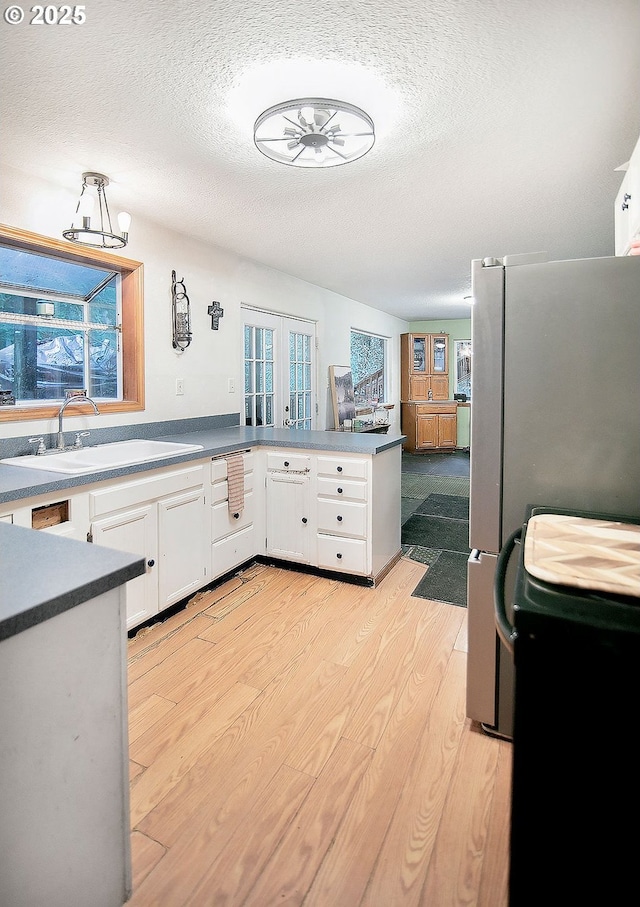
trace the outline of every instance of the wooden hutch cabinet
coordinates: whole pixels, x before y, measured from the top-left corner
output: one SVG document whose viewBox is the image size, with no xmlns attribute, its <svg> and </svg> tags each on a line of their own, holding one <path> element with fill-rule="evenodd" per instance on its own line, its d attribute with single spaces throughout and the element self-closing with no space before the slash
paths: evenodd
<svg viewBox="0 0 640 907">
<path fill-rule="evenodd" d="M 410 333 L 401 335 L 401 409 L 402 431 L 407 437 L 404 448 L 411 452 L 427 450 L 455 450 L 457 439 L 457 404 L 449 399 L 448 348 L 448 334 Z"/>
</svg>

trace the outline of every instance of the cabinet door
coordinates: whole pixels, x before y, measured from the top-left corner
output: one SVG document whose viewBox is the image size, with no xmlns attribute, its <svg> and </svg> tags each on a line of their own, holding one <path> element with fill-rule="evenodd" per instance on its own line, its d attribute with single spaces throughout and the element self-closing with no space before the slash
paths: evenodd
<svg viewBox="0 0 640 907">
<path fill-rule="evenodd" d="M 310 516 L 310 485 L 308 476 L 269 473 L 267 477 L 266 489 L 267 499 L 266 503 L 267 513 L 267 553 L 281 558 L 310 563 L 310 534 L 312 530 Z"/>
<path fill-rule="evenodd" d="M 147 563 L 146 573 L 126 583 L 127 619 L 127 630 L 152 617 L 158 612 L 157 581 L 157 527 L 156 504 L 152 503 L 114 516 L 97 519 L 92 523 L 91 532 L 94 543 L 106 547 L 135 554 L 144 557 Z"/>
<path fill-rule="evenodd" d="M 439 416 L 429 414 L 417 415 L 416 442 L 416 449 L 423 449 L 436 448 L 438 445 L 438 422 Z"/>
<path fill-rule="evenodd" d="M 438 446 L 442 448 L 451 448 L 456 446 L 457 440 L 457 418 L 455 414 L 444 414 L 438 416 Z"/>
<path fill-rule="evenodd" d="M 184 493 L 162 499 L 158 503 L 159 525 L 158 530 L 159 564 L 158 591 L 159 611 L 173 604 L 201 586 L 204 582 L 208 554 L 207 519 L 208 513 L 205 507 L 204 488 L 198 487 Z"/>
<path fill-rule="evenodd" d="M 444 400 L 449 400 L 449 380 L 448 375 L 434 375 L 429 379 L 432 393 L 432 399 L 437 401 Z"/>
<path fill-rule="evenodd" d="M 433 334 L 430 336 L 429 353 L 430 357 L 428 373 L 432 375 L 448 375 L 448 335 L 444 334 L 439 335 Z"/>
<path fill-rule="evenodd" d="M 429 342 L 428 335 L 411 335 L 410 358 L 409 366 L 410 370 L 413 374 L 428 374 L 429 350 Z"/>
<path fill-rule="evenodd" d="M 409 377 L 409 398 L 412 400 L 427 400 L 431 383 L 431 379 L 427 376 L 415 376 L 413 375 Z"/>
</svg>

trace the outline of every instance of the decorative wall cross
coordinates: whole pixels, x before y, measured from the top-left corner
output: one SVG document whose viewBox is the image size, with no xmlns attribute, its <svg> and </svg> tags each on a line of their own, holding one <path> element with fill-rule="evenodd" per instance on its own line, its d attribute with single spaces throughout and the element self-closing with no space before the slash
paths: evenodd
<svg viewBox="0 0 640 907">
<path fill-rule="evenodd" d="M 208 306 L 207 312 L 211 317 L 212 321 L 211 328 L 213 330 L 219 330 L 219 319 L 225 314 L 223 309 L 218 301 L 213 301 L 213 303 Z"/>
</svg>

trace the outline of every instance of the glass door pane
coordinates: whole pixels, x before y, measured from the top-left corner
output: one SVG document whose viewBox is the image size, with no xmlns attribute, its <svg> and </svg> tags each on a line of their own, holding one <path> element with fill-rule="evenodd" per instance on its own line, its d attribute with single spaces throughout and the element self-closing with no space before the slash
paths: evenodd
<svg viewBox="0 0 640 907">
<path fill-rule="evenodd" d="M 310 334 L 289 330 L 289 414 L 288 423 L 291 428 L 312 429 L 311 401 L 312 395 L 312 364 L 311 353 L 312 347 Z"/>
<path fill-rule="evenodd" d="M 446 338 L 442 337 L 432 337 L 432 374 L 443 373 L 447 371 L 446 353 L 447 343 Z"/>
<path fill-rule="evenodd" d="M 315 423 L 315 324 L 278 315 L 246 309 L 244 313 L 244 403 L 242 417 L 246 425 L 267 426 L 312 429 Z"/>
<path fill-rule="evenodd" d="M 426 338 L 422 337 L 413 337 L 413 371 L 423 373 L 426 371 Z"/>
<path fill-rule="evenodd" d="M 246 425 L 274 425 L 274 334 L 273 329 L 260 326 L 245 324 L 244 329 L 244 420 Z"/>
</svg>

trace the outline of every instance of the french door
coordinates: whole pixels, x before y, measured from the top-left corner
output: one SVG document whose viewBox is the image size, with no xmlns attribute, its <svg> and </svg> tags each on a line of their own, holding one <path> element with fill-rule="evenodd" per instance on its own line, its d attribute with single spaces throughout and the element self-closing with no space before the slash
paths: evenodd
<svg viewBox="0 0 640 907">
<path fill-rule="evenodd" d="M 315 355 L 315 323 L 243 307 L 244 369 L 244 424 L 305 429 L 314 429 L 316 420 Z"/>
</svg>

